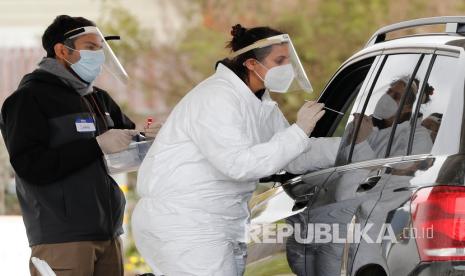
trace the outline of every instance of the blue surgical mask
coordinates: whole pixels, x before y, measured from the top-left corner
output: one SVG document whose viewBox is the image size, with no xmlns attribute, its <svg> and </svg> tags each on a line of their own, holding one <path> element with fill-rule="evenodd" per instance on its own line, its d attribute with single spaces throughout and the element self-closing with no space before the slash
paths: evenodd
<svg viewBox="0 0 465 276">
<path fill-rule="evenodd" d="M 64 45 L 68 48 L 75 51 L 78 51 L 80 55 L 80 59 L 75 63 L 73 64 L 66 60 L 70 65 L 71 69 L 83 80 L 89 83 L 93 82 L 97 77 L 100 73 L 103 65 L 105 61 L 105 55 L 103 49 L 97 50 L 77 50 Z"/>
</svg>

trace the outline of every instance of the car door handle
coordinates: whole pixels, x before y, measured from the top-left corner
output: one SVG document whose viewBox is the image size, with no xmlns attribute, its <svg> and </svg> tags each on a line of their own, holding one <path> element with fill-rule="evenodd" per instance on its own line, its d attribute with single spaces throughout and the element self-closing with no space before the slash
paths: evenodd
<svg viewBox="0 0 465 276">
<path fill-rule="evenodd" d="M 300 196 L 295 199 L 294 205 L 292 209 L 292 211 L 296 211 L 303 208 L 308 205 L 309 202 L 315 194 L 314 192 Z"/>
<path fill-rule="evenodd" d="M 378 183 L 381 178 L 381 176 L 377 175 L 379 176 L 374 176 L 367 178 L 364 182 L 360 184 L 357 190 L 357 192 L 361 192 L 370 190 L 374 187 L 375 187 L 377 183 Z"/>
<path fill-rule="evenodd" d="M 274 187 L 278 187 L 289 181 L 291 179 L 295 178 L 297 175 L 286 172 L 282 171 L 284 172 L 282 172 L 269 176 L 259 179 L 259 182 L 262 183 L 273 182 L 275 183 Z"/>
<path fill-rule="evenodd" d="M 305 207 L 312 201 L 314 200 L 319 191 L 319 187 L 320 186 L 316 185 L 312 187 L 311 188 L 312 191 L 308 191 L 308 193 L 301 195 L 295 198 L 294 205 L 292 209 L 292 211 L 296 211 Z"/>
</svg>

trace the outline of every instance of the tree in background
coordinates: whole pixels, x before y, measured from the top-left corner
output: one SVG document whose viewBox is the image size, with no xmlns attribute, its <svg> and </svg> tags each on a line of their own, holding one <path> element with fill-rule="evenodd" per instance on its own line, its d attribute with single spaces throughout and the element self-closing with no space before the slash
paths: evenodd
<svg viewBox="0 0 465 276">
<path fill-rule="evenodd" d="M 193 69 L 205 77 L 213 73 L 215 62 L 229 54 L 224 50 L 225 42 L 231 39 L 229 32 L 232 25 L 239 23 L 246 27 L 265 25 L 279 29 L 290 34 L 315 91 L 310 95 L 302 93 L 289 93 L 282 95 L 273 93 L 272 97 L 277 101 L 287 118 L 291 121 L 295 120 L 296 111 L 303 103 L 304 98 L 317 98 L 330 78 L 341 64 L 357 50 L 362 48 L 372 34 L 380 27 L 401 21 L 422 17 L 452 15 L 465 10 L 465 4 L 458 0 L 431 1 L 413 0 L 395 0 L 391 1 L 373 0 L 289 0 L 285 2 L 281 1 L 238 1 L 216 0 L 197 0 L 201 10 L 202 18 L 198 25 L 186 32 L 186 36 L 180 47 L 181 52 L 189 56 L 189 62 Z M 409 30 L 400 33 L 413 33 Z"/>
<path fill-rule="evenodd" d="M 373 0 L 289 0 L 285 2 L 279 1 L 238 1 L 216 0 L 196 0 L 194 1 L 175 1 L 169 2 L 177 8 L 187 25 L 184 29 L 176 32 L 170 29 L 169 23 L 163 26 L 174 38 L 167 44 L 159 43 L 153 30 L 141 28 L 136 16 L 131 14 L 115 1 L 104 1 L 100 25 L 109 34 L 116 33 L 121 35 L 123 40 L 112 45 L 122 60 L 131 77 L 128 93 L 143 93 L 147 108 L 136 110 L 128 108 L 130 114 L 141 120 L 148 114 L 155 114 L 165 117 L 176 103 L 196 84 L 213 73 L 215 63 L 228 55 L 225 45 L 231 38 L 229 33 L 232 25 L 239 23 L 246 27 L 266 25 L 279 29 L 290 34 L 314 88 L 314 93 L 310 95 L 302 93 L 273 94 L 287 118 L 292 122 L 295 118 L 295 113 L 302 104 L 304 98 L 317 98 L 332 75 L 343 62 L 358 49 L 362 48 L 373 32 L 385 25 L 405 20 L 421 17 L 448 15 L 465 9 L 465 4 L 458 0 L 431 1 L 413 0 L 395 0 L 391 1 Z M 162 9 L 167 1 L 159 0 Z M 163 18 L 167 22 L 175 19 Z M 413 31 L 402 32 L 409 34 Z"/>
<path fill-rule="evenodd" d="M 127 112 L 138 120 L 143 121 L 146 115 L 165 116 L 169 113 L 171 107 L 183 96 L 185 91 L 198 79 L 196 72 L 190 69 L 188 60 L 178 51 L 176 41 L 176 33 L 171 29 L 169 24 L 163 25 L 165 33 L 172 33 L 174 42 L 160 43 L 157 39 L 157 33 L 151 29 L 141 27 L 136 15 L 132 14 L 117 1 L 104 1 L 101 16 L 99 23 L 105 33 L 121 35 L 122 40 L 111 45 L 128 72 L 130 79 L 125 92 L 132 98 L 137 93 L 143 93 L 143 100 L 146 104 L 146 108 L 125 106 Z M 185 15 L 183 21 L 189 21 L 195 7 L 188 2 L 180 1 L 173 5 Z M 173 2 L 163 0 L 159 1 L 161 9 L 166 4 Z"/>
</svg>

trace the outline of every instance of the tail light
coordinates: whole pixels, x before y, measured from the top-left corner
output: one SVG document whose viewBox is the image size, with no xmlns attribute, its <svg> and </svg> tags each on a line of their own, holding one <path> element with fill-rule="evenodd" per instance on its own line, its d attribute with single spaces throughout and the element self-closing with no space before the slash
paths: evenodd
<svg viewBox="0 0 465 276">
<path fill-rule="evenodd" d="M 421 260 L 424 261 L 440 261 L 465 260 L 465 187 L 457 186 L 437 186 L 419 189 L 412 197 L 411 208 L 413 224 L 416 234 L 416 240 Z"/>
</svg>

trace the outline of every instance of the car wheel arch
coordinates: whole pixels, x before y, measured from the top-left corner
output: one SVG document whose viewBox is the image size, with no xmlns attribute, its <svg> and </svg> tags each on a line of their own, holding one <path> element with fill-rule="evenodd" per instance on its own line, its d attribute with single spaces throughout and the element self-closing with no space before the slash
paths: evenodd
<svg viewBox="0 0 465 276">
<path fill-rule="evenodd" d="M 381 265 L 377 264 L 367 264 L 358 269 L 358 270 L 355 274 L 355 276 L 386 276 L 388 275 L 384 268 Z"/>
</svg>

